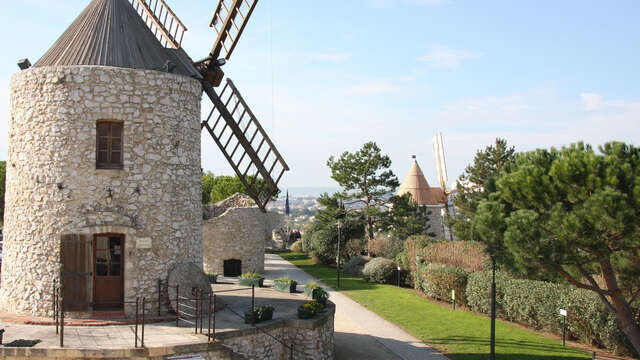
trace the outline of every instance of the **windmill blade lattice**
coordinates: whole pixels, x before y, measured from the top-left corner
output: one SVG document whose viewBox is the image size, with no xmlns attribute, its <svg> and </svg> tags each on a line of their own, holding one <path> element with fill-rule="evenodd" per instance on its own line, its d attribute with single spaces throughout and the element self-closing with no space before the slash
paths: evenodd
<svg viewBox="0 0 640 360">
<path fill-rule="evenodd" d="M 212 86 L 205 82 L 203 84 L 205 92 L 213 103 L 213 108 L 206 119 L 202 121 L 201 126 L 207 130 L 222 152 L 251 196 L 260 208 L 265 211 L 267 203 L 278 190 L 277 185 L 286 170 L 290 169 L 231 80 L 227 77 L 227 81 L 219 96 L 215 91 Z"/>
<path fill-rule="evenodd" d="M 229 59 L 254 9 L 257 4 L 258 0 L 220 0 L 212 18 L 210 25 L 218 34 L 217 38 L 211 53 L 212 59 L 218 59 L 222 52 L 224 59 Z"/>
<path fill-rule="evenodd" d="M 131 4 L 142 19 L 162 44 L 163 46 L 177 49 L 181 48 L 181 44 L 183 39 L 184 33 L 187 29 L 177 16 L 165 2 L 164 0 L 131 0 Z"/>
</svg>

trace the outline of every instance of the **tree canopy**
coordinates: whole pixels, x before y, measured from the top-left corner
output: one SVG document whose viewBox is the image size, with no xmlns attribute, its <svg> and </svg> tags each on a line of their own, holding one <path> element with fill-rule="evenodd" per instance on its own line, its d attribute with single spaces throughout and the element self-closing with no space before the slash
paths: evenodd
<svg viewBox="0 0 640 360">
<path fill-rule="evenodd" d="M 471 221 L 475 215 L 480 202 L 488 197 L 489 193 L 495 190 L 495 178 L 503 171 L 508 171 L 515 158 L 515 148 L 507 146 L 507 141 L 503 139 L 497 138 L 495 144 L 478 151 L 475 155 L 472 163 L 466 167 L 457 184 L 457 193 L 453 200 L 454 205 L 457 209 L 456 217 L 452 219 L 448 219 L 449 224 L 453 225 L 455 234 L 457 238 L 465 240 L 475 240 L 471 228 Z"/>
<path fill-rule="evenodd" d="M 212 172 L 208 172 L 202 175 L 202 200 L 204 204 L 213 203 L 226 199 L 236 193 L 247 193 L 245 187 L 237 176 L 215 176 Z"/>
<path fill-rule="evenodd" d="M 636 320 L 640 293 L 640 175 L 640 149 L 631 145 L 614 142 L 603 145 L 598 154 L 590 146 L 579 143 L 561 149 L 541 150 L 518 154 L 510 170 L 498 173 L 495 183 L 495 191 L 479 202 L 471 223 L 473 235 L 486 244 L 495 255 L 509 253 L 523 271 L 533 274 L 537 272 L 555 272 L 577 287 L 595 291 L 609 310 L 616 314 L 622 329 L 638 353 L 640 353 L 640 328 Z"/>
<path fill-rule="evenodd" d="M 412 198 L 411 193 L 406 193 L 400 196 L 394 196 L 390 198 L 391 207 L 388 213 L 382 219 L 382 229 L 391 232 L 394 236 L 403 241 L 409 237 L 415 235 L 427 235 L 435 237 L 435 233 L 429 232 L 430 227 L 429 218 L 431 212 L 427 207 L 418 205 Z"/>
<path fill-rule="evenodd" d="M 364 216 L 366 224 L 366 231 L 368 239 L 373 239 L 375 231 L 375 225 L 380 219 L 381 212 L 380 207 L 386 205 L 390 197 L 399 185 L 398 179 L 390 169 L 391 163 L 390 157 L 382 154 L 381 150 L 375 142 L 366 142 L 361 149 L 353 153 L 345 151 L 337 159 L 331 156 L 327 162 L 327 166 L 331 169 L 331 176 L 343 189 L 339 197 L 352 203 L 359 203 L 363 205 L 361 212 Z"/>
</svg>

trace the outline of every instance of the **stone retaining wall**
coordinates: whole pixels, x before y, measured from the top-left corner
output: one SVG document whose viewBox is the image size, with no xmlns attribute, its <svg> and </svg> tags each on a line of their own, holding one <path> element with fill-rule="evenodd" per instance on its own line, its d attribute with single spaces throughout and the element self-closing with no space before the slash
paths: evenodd
<svg viewBox="0 0 640 360">
<path fill-rule="evenodd" d="M 293 359 L 308 360 L 328 360 L 334 358 L 334 318 L 335 306 L 331 303 L 327 313 L 311 320 L 284 320 L 261 328 L 262 331 L 253 328 L 245 330 L 243 335 L 226 338 L 221 336 L 222 343 L 247 359 L 278 360 L 290 359 L 290 348 L 275 339 L 279 339 L 286 344 L 293 344 Z"/>
</svg>

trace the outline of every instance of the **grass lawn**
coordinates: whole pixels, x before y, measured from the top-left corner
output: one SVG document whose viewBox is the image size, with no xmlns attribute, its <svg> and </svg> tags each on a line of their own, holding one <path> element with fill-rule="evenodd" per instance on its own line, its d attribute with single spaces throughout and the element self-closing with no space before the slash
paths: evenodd
<svg viewBox="0 0 640 360">
<path fill-rule="evenodd" d="M 382 317 L 396 324 L 427 344 L 431 345 L 456 360 L 480 360 L 488 359 L 489 347 L 490 319 L 468 311 L 456 311 L 415 295 L 413 290 L 390 285 L 370 284 L 358 277 L 344 276 L 341 280 L 341 292 Z M 570 348 L 563 348 L 560 341 L 549 338 L 499 320 L 496 323 L 496 358 L 503 360 L 559 360 L 592 359 L 586 352 Z M 332 287 L 336 288 L 336 270 L 323 266 L 314 264 L 304 253 L 280 253 L 279 255 L 311 275 Z"/>
</svg>

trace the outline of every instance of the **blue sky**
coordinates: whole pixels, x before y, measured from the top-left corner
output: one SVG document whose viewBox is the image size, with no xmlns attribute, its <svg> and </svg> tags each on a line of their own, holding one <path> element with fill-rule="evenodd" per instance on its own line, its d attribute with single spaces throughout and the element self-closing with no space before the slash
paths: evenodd
<svg viewBox="0 0 640 360">
<path fill-rule="evenodd" d="M 431 137 L 437 131 L 442 131 L 450 180 L 459 176 L 476 151 L 502 136 L 519 150 L 558 146 L 581 140 L 597 145 L 613 139 L 638 144 L 640 137 L 640 35 L 640 1 L 509 1 L 393 0 L 305 1 L 261 0 L 225 71 L 239 88 L 293 170 L 284 176 L 282 186 L 334 186 L 325 163 L 329 156 L 358 149 L 365 141 L 375 140 L 393 160 L 393 170 L 402 181 L 410 164 L 410 155 L 415 153 L 431 185 L 437 185 Z M 4 33 L 5 48 L 0 59 L 0 159 L 6 158 L 9 78 L 18 70 L 16 60 L 26 56 L 34 63 L 77 16 L 88 1 L 0 0 L 0 33 Z M 214 1 L 167 1 L 189 29 L 182 46 L 195 58 L 206 56 L 216 35 L 207 26 L 215 6 Z M 217 174 L 233 173 L 212 140 L 203 137 L 203 167 Z"/>
</svg>

